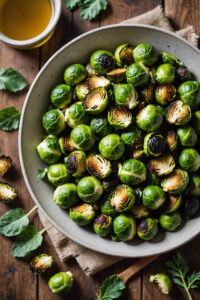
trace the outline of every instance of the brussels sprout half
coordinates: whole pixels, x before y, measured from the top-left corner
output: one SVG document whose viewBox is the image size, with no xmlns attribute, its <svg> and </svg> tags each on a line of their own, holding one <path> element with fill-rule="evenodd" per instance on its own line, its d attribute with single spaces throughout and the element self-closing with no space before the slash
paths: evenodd
<svg viewBox="0 0 200 300">
<path fill-rule="evenodd" d="M 137 227 L 137 234 L 140 239 L 145 240 L 150 240 L 154 238 L 157 234 L 158 230 L 158 224 L 157 226 L 158 221 L 155 219 L 151 218 L 147 218 L 140 221 Z"/>
<path fill-rule="evenodd" d="M 172 101 L 175 98 L 176 94 L 176 87 L 174 85 L 168 84 L 162 84 L 158 86 L 157 87 L 155 90 L 155 98 L 157 102 L 161 105 L 165 105 Z"/>
<path fill-rule="evenodd" d="M 165 201 L 166 197 L 165 194 L 162 189 L 158 186 L 153 185 L 149 185 L 144 188 L 142 196 L 142 201 L 144 206 L 150 209 L 155 210 L 161 207 Z"/>
<path fill-rule="evenodd" d="M 183 192 L 186 188 L 189 182 L 189 177 L 187 172 L 183 170 L 179 169 L 175 169 L 172 173 L 168 175 L 161 181 L 161 185 L 164 191 L 173 194 L 179 194 Z"/>
<path fill-rule="evenodd" d="M 83 102 L 83 106 L 86 112 L 90 114 L 98 114 L 104 111 L 108 103 L 108 96 L 107 92 L 104 87 L 101 87 L 94 89 L 88 93 L 86 97 Z"/>
<path fill-rule="evenodd" d="M 48 135 L 37 147 L 37 151 L 41 160 L 48 164 L 56 163 L 60 158 L 61 156 L 61 154 L 58 139 L 56 136 L 52 135 Z"/>
<path fill-rule="evenodd" d="M 171 279 L 168 275 L 164 274 L 159 274 L 161 273 L 155 275 L 151 275 L 150 278 L 150 282 L 155 282 L 162 293 L 167 295 L 168 294 L 171 292 L 172 287 L 172 283 Z"/>
<path fill-rule="evenodd" d="M 47 175 L 48 179 L 49 182 L 55 186 L 59 186 L 64 184 L 70 181 L 70 175 L 65 165 L 66 164 L 58 163 L 56 164 L 52 164 L 54 165 L 49 166 Z"/>
<path fill-rule="evenodd" d="M 97 216 L 94 221 L 93 227 L 96 234 L 102 237 L 108 236 L 111 233 L 112 229 L 112 220 L 111 216 L 105 215 L 106 214 L 102 214 L 98 216 Z"/>
<path fill-rule="evenodd" d="M 83 80 L 85 79 L 86 75 L 86 70 L 84 66 L 80 64 L 72 64 L 65 69 L 64 74 L 64 79 L 66 83 L 72 86 L 76 85 L 77 84 Z"/>
<path fill-rule="evenodd" d="M 183 196 L 179 195 L 168 194 L 167 199 L 167 203 L 165 211 L 167 213 L 171 213 L 177 210 L 180 206 L 182 202 L 182 197 Z"/>
<path fill-rule="evenodd" d="M 177 78 L 180 82 L 189 81 L 191 78 L 192 77 L 191 74 L 188 69 L 184 66 L 179 66 L 177 67 L 176 68 L 176 76 Z"/>
<path fill-rule="evenodd" d="M 86 169 L 86 156 L 84 152 L 79 150 L 77 150 L 70 153 L 67 159 L 66 166 L 69 173 L 70 174 L 74 177 L 78 177 L 82 176 Z"/>
<path fill-rule="evenodd" d="M 143 140 L 143 134 L 141 130 L 137 127 L 133 127 L 125 131 L 121 134 L 121 138 L 125 145 L 136 148 L 140 148 L 142 146 Z"/>
<path fill-rule="evenodd" d="M 102 155 L 98 154 L 92 154 L 87 157 L 86 162 L 87 171 L 92 175 L 99 179 L 101 179 L 105 178 L 109 176 L 112 170 L 110 161 L 103 157 Z"/>
<path fill-rule="evenodd" d="M 84 124 L 88 122 L 88 118 L 85 111 L 83 107 L 83 103 L 81 102 L 77 102 L 73 104 L 68 108 L 66 109 L 65 114 L 65 120 L 69 127 L 74 128 L 78 125 L 85 123 Z"/>
<path fill-rule="evenodd" d="M 54 202 L 60 207 L 66 209 L 68 209 L 74 205 L 78 202 L 78 198 L 76 185 L 73 183 L 66 183 L 66 184 L 58 186 L 55 191 L 53 197 Z"/>
<path fill-rule="evenodd" d="M 114 92 L 115 102 L 119 105 L 123 105 L 129 108 L 130 109 L 132 109 L 136 107 L 138 103 L 137 98 L 138 100 L 138 95 L 136 90 L 135 89 L 132 84 L 128 83 L 124 83 L 122 84 L 115 84 L 114 87 Z"/>
<path fill-rule="evenodd" d="M 199 174 L 195 174 L 191 176 L 190 179 L 190 183 L 189 188 L 190 186 L 190 192 L 191 194 L 196 196 L 200 196 L 200 176 Z"/>
<path fill-rule="evenodd" d="M 178 137 L 175 131 L 171 130 L 167 130 L 166 134 L 165 135 L 166 146 L 169 151 L 172 152 L 177 149 L 178 143 Z"/>
<path fill-rule="evenodd" d="M 93 206 L 89 204 L 85 203 L 78 205 L 70 208 L 69 214 L 71 219 L 76 223 L 81 226 L 84 226 L 90 224 L 93 220 L 95 216 L 95 212 Z"/>
<path fill-rule="evenodd" d="M 120 137 L 116 134 L 110 134 L 101 139 L 101 140 L 99 144 L 99 150 L 100 152 L 103 156 L 104 157 L 110 160 L 118 160 L 124 154 L 125 148 L 124 144 Z"/>
<path fill-rule="evenodd" d="M 95 140 L 95 135 L 93 131 L 89 126 L 84 124 L 81 124 L 77 126 L 71 131 L 70 137 L 75 146 L 78 150 L 81 150 L 85 151 L 89 150 L 94 146 Z"/>
<path fill-rule="evenodd" d="M 48 111 L 43 115 L 42 122 L 43 126 L 47 133 L 52 134 L 60 134 L 66 127 L 66 126 L 63 113 L 58 109 L 52 109 Z"/>
<path fill-rule="evenodd" d="M 112 53 L 106 50 L 97 50 L 91 55 L 90 60 L 90 64 L 93 69 L 99 74 L 106 74 L 109 70 L 113 69 L 114 65 L 115 65 L 115 61 Z"/>
<path fill-rule="evenodd" d="M 179 86 L 178 91 L 181 101 L 185 104 L 189 105 L 194 108 L 198 106 L 200 104 L 199 87 L 199 83 L 196 81 L 186 81 Z"/>
<path fill-rule="evenodd" d="M 169 104 L 166 109 L 166 118 L 167 122 L 173 125 L 178 125 L 178 126 L 187 124 L 191 119 L 192 115 L 191 114 L 191 110 L 189 105 L 185 105 L 182 101 L 176 100 Z"/>
<path fill-rule="evenodd" d="M 114 69 L 111 71 L 107 73 L 107 78 L 111 81 L 116 83 L 121 82 L 125 79 L 126 73 L 126 68 L 117 68 L 115 69 Z"/>
<path fill-rule="evenodd" d="M 153 132 L 148 134 L 147 134 L 144 139 L 144 146 L 143 144 L 144 153 L 148 156 L 152 156 L 156 157 L 161 155 L 165 150 L 166 144 L 164 137 L 160 134 Z"/>
<path fill-rule="evenodd" d="M 117 212 L 122 212 L 129 211 L 133 206 L 135 202 L 135 193 L 133 189 L 127 185 L 122 184 L 117 186 L 110 195 L 109 197 L 111 205 L 112 205 Z"/>
<path fill-rule="evenodd" d="M 108 124 L 107 118 L 102 117 L 98 116 L 93 118 L 90 123 L 90 126 L 94 132 L 98 137 L 104 137 L 112 132 L 112 128 L 109 123 Z"/>
<path fill-rule="evenodd" d="M 149 80 L 149 71 L 144 66 L 137 63 L 133 63 L 127 68 L 126 73 L 126 78 L 128 83 L 133 84 L 133 86 L 137 87 L 141 87 L 145 85 Z"/>
<path fill-rule="evenodd" d="M 53 260 L 52 256 L 50 256 L 44 253 L 41 254 L 37 256 L 31 261 L 30 266 L 31 271 L 35 274 L 39 274 L 44 272 L 53 265 Z"/>
<path fill-rule="evenodd" d="M 138 127 L 143 130 L 149 132 L 155 131 L 159 129 L 162 124 L 163 120 L 164 113 L 163 109 L 159 106 L 154 106 L 156 105 L 149 104 L 138 113 L 136 117 L 136 122 Z"/>
<path fill-rule="evenodd" d="M 56 107 L 57 108 L 63 109 L 64 108 L 71 102 L 72 98 L 72 94 L 71 87 L 68 85 L 64 84 L 60 84 L 53 88 L 52 92 L 51 93 L 51 101 L 52 105 Z"/>
<path fill-rule="evenodd" d="M 121 182 L 128 185 L 133 186 L 135 186 L 145 181 L 146 179 L 147 174 L 147 170 L 143 162 L 140 161 L 135 159 L 129 159 L 122 164 L 124 165 L 119 164 L 118 176 L 119 176 Z"/>
<path fill-rule="evenodd" d="M 135 237 L 136 233 L 136 223 L 133 217 L 125 215 L 126 214 L 121 214 L 115 218 L 113 222 L 113 229 L 115 236 L 117 240 L 126 241 L 132 240 Z"/>
<path fill-rule="evenodd" d="M 0 202 L 9 203 L 13 202 L 17 196 L 17 193 L 15 188 L 6 183 L 4 183 L 0 182 Z"/>
<path fill-rule="evenodd" d="M 109 81 L 106 77 L 102 76 L 92 75 L 93 76 L 89 76 L 87 80 L 87 85 L 90 90 L 96 89 L 101 87 L 106 89 L 107 88 L 110 86 L 110 79 Z"/>
<path fill-rule="evenodd" d="M 158 54 L 154 47 L 151 44 L 147 43 L 143 43 L 139 44 L 134 48 L 133 53 L 134 59 L 136 63 L 140 63 L 140 62 L 147 66 L 151 66 L 157 62 L 158 58 Z"/>
<path fill-rule="evenodd" d="M 119 66 L 128 65 L 132 63 L 133 63 L 133 47 L 131 45 L 127 44 L 122 44 L 117 47 L 114 54 L 116 61 Z"/>
<path fill-rule="evenodd" d="M 82 82 L 78 84 L 77 84 L 75 88 L 75 92 L 77 97 L 80 101 L 83 101 L 89 92 L 89 90 L 88 86 L 86 82 Z"/>
<path fill-rule="evenodd" d="M 101 196 L 103 193 L 103 188 L 101 183 L 98 179 L 93 176 L 85 176 L 87 177 L 82 177 L 78 182 L 77 187 L 77 191 L 78 195 L 82 201 L 89 203 L 93 203 L 97 201 Z"/>
<path fill-rule="evenodd" d="M 2 155 L 0 157 L 0 175 L 3 176 L 6 174 L 11 167 L 13 163 L 12 159 L 8 156 Z"/>
<path fill-rule="evenodd" d="M 186 148 L 188 149 L 183 149 L 180 154 L 179 159 L 179 163 L 182 169 L 183 169 L 190 173 L 192 172 L 196 172 L 200 167 L 200 156 L 197 150 L 192 148 Z"/>
<path fill-rule="evenodd" d="M 70 137 L 60 137 L 58 141 L 59 143 L 60 149 L 62 153 L 62 154 L 66 155 L 71 152 L 75 150 L 76 149 L 75 145 Z"/>
<path fill-rule="evenodd" d="M 164 154 L 156 158 L 152 158 L 149 162 L 149 168 L 151 171 L 152 172 L 158 176 L 162 176 L 170 174 L 174 169 L 175 167 L 175 162 L 173 156 L 170 154 Z"/>
<path fill-rule="evenodd" d="M 167 63 L 168 64 L 163 64 L 159 66 L 158 67 L 155 74 L 156 80 L 159 84 L 170 84 L 174 82 L 175 78 L 175 69 L 172 65 Z"/>
<path fill-rule="evenodd" d="M 159 219 L 159 223 L 161 227 L 165 230 L 170 231 L 174 231 L 181 225 L 182 221 L 182 220 L 181 216 L 179 212 L 173 212 L 175 213 L 167 214 L 162 214 Z"/>
<path fill-rule="evenodd" d="M 133 216 L 136 219 L 141 219 L 145 218 L 149 215 L 150 211 L 149 209 L 141 204 L 138 204 L 136 202 L 130 211 L 129 214 Z"/>
<path fill-rule="evenodd" d="M 121 129 L 119 130 L 126 129 L 132 123 L 132 119 L 133 119 L 131 112 L 124 106 L 114 106 L 116 107 L 111 107 L 111 108 L 108 112 L 108 121 L 110 125 L 116 129 Z"/>
<path fill-rule="evenodd" d="M 68 293 L 72 287 L 73 283 L 73 276 L 71 272 L 69 271 L 67 272 L 60 272 L 55 274 L 49 279 L 48 284 L 50 288 L 54 294 Z"/>
<path fill-rule="evenodd" d="M 140 92 L 140 95 L 141 97 L 146 103 L 151 104 L 154 102 L 155 98 L 155 93 L 156 85 L 153 83 L 149 83 L 148 85 L 143 88 Z"/>
<path fill-rule="evenodd" d="M 184 147 L 194 147 L 196 145 L 197 141 L 197 135 L 193 127 L 189 126 L 184 126 L 186 127 L 178 128 L 177 132 L 180 142 L 180 144 Z"/>
<path fill-rule="evenodd" d="M 141 149 L 134 149 L 133 152 L 133 158 L 137 160 L 143 160 L 145 156 L 144 151 Z"/>
</svg>

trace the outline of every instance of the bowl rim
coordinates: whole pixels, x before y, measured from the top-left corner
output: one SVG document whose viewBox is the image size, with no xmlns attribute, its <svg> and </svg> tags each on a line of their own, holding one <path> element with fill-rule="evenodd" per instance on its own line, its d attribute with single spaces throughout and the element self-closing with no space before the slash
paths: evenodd
<svg viewBox="0 0 200 300">
<path fill-rule="evenodd" d="M 150 29 L 162 32 L 175 38 L 180 40 L 191 48 L 200 55 L 200 50 L 196 47 L 192 45 L 186 40 L 180 36 L 173 32 L 150 25 L 136 24 L 131 25 L 129 24 L 113 24 L 110 25 L 99 27 L 82 34 L 75 38 L 71 40 L 54 53 L 48 60 L 40 70 L 33 81 L 26 96 L 24 104 L 22 109 L 19 129 L 18 140 L 19 157 L 21 169 L 26 186 L 33 200 L 42 213 L 53 226 L 67 237 L 77 243 L 83 246 L 96 252 L 102 253 L 107 255 L 114 256 L 131 258 L 144 257 L 152 255 L 156 255 L 168 252 L 177 248 L 192 240 L 194 238 L 200 233 L 200 229 L 193 234 L 190 238 L 186 237 L 179 243 L 168 248 L 162 250 L 154 251 L 153 253 L 149 253 L 140 255 L 136 255 L 133 253 L 129 255 L 125 255 L 119 254 L 116 250 L 114 253 L 110 251 L 104 251 L 101 249 L 96 249 L 94 245 L 85 246 L 84 242 L 80 241 L 75 237 L 71 234 L 66 235 L 66 232 L 53 220 L 51 218 L 47 213 L 42 207 L 33 192 L 27 176 L 24 164 L 22 150 L 22 133 L 24 117 L 29 98 L 33 90 L 38 79 L 39 79 L 43 72 L 48 66 L 64 49 L 68 47 L 75 42 L 79 41 L 81 39 L 86 36 L 94 33 L 98 31 L 103 31 L 108 29 L 117 28 L 127 28 L 131 27 L 132 28 L 136 27 Z"/>
</svg>

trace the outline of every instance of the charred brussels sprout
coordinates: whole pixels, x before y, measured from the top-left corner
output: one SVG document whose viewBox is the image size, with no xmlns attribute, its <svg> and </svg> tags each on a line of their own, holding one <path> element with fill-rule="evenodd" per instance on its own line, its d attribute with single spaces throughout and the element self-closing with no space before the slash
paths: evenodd
<svg viewBox="0 0 200 300">
<path fill-rule="evenodd" d="M 11 167 L 13 163 L 12 160 L 9 156 L 1 155 L 0 158 L 0 175 L 4 176 L 9 170 Z"/>
<path fill-rule="evenodd" d="M 66 167 L 65 164 L 64 164 L 59 163 L 51 165 L 48 169 L 48 174 L 47 172 L 48 181 L 55 186 L 59 186 L 64 184 L 70 181 L 70 176 Z"/>
<path fill-rule="evenodd" d="M 87 171 L 92 175 L 99 179 L 101 179 L 105 178 L 109 176 L 112 170 L 111 168 L 111 164 L 109 160 L 105 159 L 102 155 L 98 154 L 92 154 L 87 157 L 86 162 Z"/>
<path fill-rule="evenodd" d="M 66 109 L 65 114 L 65 120 L 69 127 L 73 128 L 80 124 L 87 123 L 88 119 L 86 115 L 86 113 L 83 107 L 83 106 L 82 102 L 77 102 L 73 104 L 68 108 Z"/>
<path fill-rule="evenodd" d="M 179 128 L 177 131 L 178 136 L 180 141 L 180 144 L 184 147 L 194 147 L 196 145 L 197 141 L 197 136 L 195 130 L 190 126 L 184 126 L 186 127 Z"/>
<path fill-rule="evenodd" d="M 175 68 L 170 64 L 162 64 L 157 68 L 155 76 L 156 77 L 156 81 L 160 84 L 170 84 L 174 82 L 175 78 Z"/>
<path fill-rule="evenodd" d="M 192 148 L 186 148 L 188 149 L 183 149 L 181 153 L 180 154 L 179 159 L 179 163 L 182 169 L 183 169 L 190 173 L 192 172 L 196 172 L 199 169 L 200 165 L 200 156 L 197 150 Z"/>
<path fill-rule="evenodd" d="M 146 43 L 143 43 L 138 45 L 134 48 L 133 53 L 134 59 L 136 63 L 140 63 L 140 62 L 147 66 L 151 66 L 156 63 L 158 59 L 158 55 L 157 52 L 154 47 L 150 44 Z"/>
<path fill-rule="evenodd" d="M 141 219 L 146 218 L 149 214 L 150 213 L 149 209 L 141 204 L 137 204 L 137 202 L 130 211 L 129 213 L 136 219 Z"/>
<path fill-rule="evenodd" d="M 161 155 L 165 150 L 166 144 L 164 137 L 160 134 L 158 134 L 153 132 L 148 134 L 147 134 L 144 139 L 144 147 L 143 145 L 144 153 L 148 156 L 152 156 L 156 157 Z"/>
<path fill-rule="evenodd" d="M 183 196 L 179 195 L 168 194 L 167 201 L 166 201 L 167 203 L 165 212 L 167 213 L 171 213 L 175 211 L 180 207 L 182 201 L 182 197 Z"/>
<path fill-rule="evenodd" d="M 179 86 L 178 91 L 181 101 L 185 104 L 189 105 L 194 108 L 198 106 L 200 104 L 199 87 L 199 83 L 196 81 L 186 81 Z"/>
<path fill-rule="evenodd" d="M 172 172 L 172 173 L 165 177 L 164 178 L 161 182 L 161 185 L 164 191 L 173 194 L 179 194 L 183 192 L 186 188 L 189 182 L 189 177 L 187 172 L 183 170 L 179 169 L 177 169 Z"/>
<path fill-rule="evenodd" d="M 176 69 L 176 75 L 177 79 L 181 82 L 188 81 L 191 79 L 191 74 L 188 69 L 184 66 L 178 66 Z"/>
<path fill-rule="evenodd" d="M 51 93 L 51 102 L 53 105 L 54 106 L 61 109 L 65 108 L 71 101 L 72 99 L 72 94 L 71 87 L 68 85 L 64 84 L 60 84 L 60 85 L 55 86 Z"/>
<path fill-rule="evenodd" d="M 125 107 L 123 106 L 114 106 L 116 107 L 111 107 L 111 108 L 108 112 L 108 121 L 110 125 L 116 129 L 126 129 L 132 123 L 132 119 L 133 119 L 131 112 Z"/>
<path fill-rule="evenodd" d="M 99 150 L 100 152 L 103 156 L 104 157 L 110 160 L 118 160 L 124 154 L 125 148 L 124 144 L 120 137 L 116 134 L 110 134 L 101 139 L 101 140 L 99 144 Z"/>
<path fill-rule="evenodd" d="M 76 126 L 71 132 L 70 138 L 71 136 L 72 141 L 77 149 L 85 151 L 90 150 L 94 145 L 95 141 L 95 137 L 94 133 L 91 128 L 87 125 L 83 124 L 79 124 L 81 125 Z"/>
<path fill-rule="evenodd" d="M 62 154 L 66 155 L 70 152 L 74 151 L 76 149 L 75 145 L 70 137 L 60 137 L 59 139 L 59 143 L 60 149 L 62 153 Z"/>
<path fill-rule="evenodd" d="M 138 100 L 138 95 L 136 90 L 135 89 L 132 84 L 126 83 L 128 84 L 125 83 L 121 84 L 115 84 L 114 88 L 114 92 L 115 102 L 119 105 L 123 105 L 129 108 L 129 109 L 133 109 L 138 103 L 137 98 Z"/>
<path fill-rule="evenodd" d="M 58 186 L 55 191 L 53 197 L 54 202 L 60 207 L 66 209 L 68 209 L 74 205 L 78 202 L 78 198 L 76 186 L 74 183 L 66 183 L 66 184 Z"/>
<path fill-rule="evenodd" d="M 191 194 L 196 196 L 200 196 L 200 175 L 196 174 L 194 174 L 194 175 L 190 177 L 190 188 Z"/>
<path fill-rule="evenodd" d="M 83 106 L 86 112 L 90 114 L 98 114 L 104 111 L 108 103 L 108 96 L 107 92 L 104 87 L 100 87 L 96 89 L 95 89 L 88 93 L 88 94 L 84 100 L 83 102 Z"/>
<path fill-rule="evenodd" d="M 162 189 L 158 186 L 153 185 L 149 185 L 144 188 L 142 196 L 142 201 L 144 206 L 150 209 L 155 210 L 162 206 L 166 199 L 165 194 Z"/>
<path fill-rule="evenodd" d="M 173 153 L 174 149 L 175 151 L 178 145 L 178 137 L 175 131 L 171 130 L 168 130 L 165 135 L 165 139 L 167 148 L 171 153 L 172 151 Z"/>
<path fill-rule="evenodd" d="M 97 50 L 91 55 L 90 62 L 91 67 L 99 74 L 106 74 L 107 72 L 108 71 L 114 68 L 115 62 L 114 58 L 112 53 L 106 50 Z"/>
<path fill-rule="evenodd" d="M 183 62 L 181 60 L 174 56 L 169 53 L 165 52 L 160 52 L 159 55 L 160 56 L 163 63 L 168 63 L 174 66 L 183 66 Z"/>
<path fill-rule="evenodd" d="M 126 131 L 121 134 L 121 138 L 125 145 L 136 148 L 140 147 L 143 142 L 143 135 L 141 130 L 137 127 L 133 127 L 132 129 Z"/>
<path fill-rule="evenodd" d="M 165 105 L 172 101 L 175 98 L 176 94 L 176 87 L 174 85 L 168 84 L 162 84 L 158 86 L 157 87 L 155 91 L 155 97 L 157 102 L 162 105 Z"/>
<path fill-rule="evenodd" d="M 167 122 L 173 125 L 178 125 L 178 126 L 187 124 L 191 119 L 191 110 L 189 105 L 185 105 L 182 101 L 176 100 L 169 104 L 166 109 L 166 118 Z"/>
<path fill-rule="evenodd" d="M 86 156 L 84 152 L 79 150 L 76 150 L 69 154 L 68 158 L 66 163 L 67 169 L 69 173 L 70 174 L 75 177 L 79 177 L 85 172 L 86 168 Z"/>
<path fill-rule="evenodd" d="M 105 88 L 105 89 L 109 87 L 110 86 L 110 82 L 106 77 L 102 76 L 92 75 L 93 76 L 88 77 L 87 81 L 87 85 L 90 90 L 96 89 L 102 87 L 100 88 Z"/>
<path fill-rule="evenodd" d="M 106 214 L 102 214 L 98 216 L 97 216 L 94 221 L 93 227 L 96 234 L 102 237 L 108 236 L 111 233 L 112 229 L 112 220 L 111 216 L 105 215 Z"/>
<path fill-rule="evenodd" d="M 125 79 L 126 73 L 126 68 L 117 68 L 115 69 L 114 69 L 111 71 L 107 73 L 107 78 L 111 81 L 116 83 L 121 82 Z"/>
<path fill-rule="evenodd" d="M 53 257 L 48 255 L 44 253 L 37 256 L 31 261 L 30 266 L 31 271 L 35 274 L 39 274 L 44 272 L 53 265 Z"/>
<path fill-rule="evenodd" d="M 179 212 L 173 212 L 175 213 L 167 214 L 162 214 L 159 219 L 159 223 L 161 227 L 165 230 L 170 231 L 174 231 L 181 225 L 182 221 L 182 220 L 181 216 Z"/>
<path fill-rule="evenodd" d="M 160 106 L 156 106 L 151 104 L 149 104 L 138 113 L 136 117 L 136 122 L 138 127 L 143 130 L 149 132 L 155 131 L 159 129 L 163 121 L 163 117 L 164 113 L 162 108 Z"/>
<path fill-rule="evenodd" d="M 78 84 L 77 84 L 75 88 L 75 92 L 77 97 L 80 101 L 83 101 L 89 92 L 89 90 L 88 86 L 86 82 L 82 82 Z"/>
<path fill-rule="evenodd" d="M 37 147 L 37 149 L 40 159 L 48 164 L 56 163 L 60 158 L 61 156 L 61 154 L 58 139 L 56 136 L 52 135 L 48 135 Z"/>
<path fill-rule="evenodd" d="M 111 133 L 112 132 L 112 128 L 109 124 L 106 118 L 100 117 L 96 117 L 91 120 L 90 126 L 94 132 L 98 137 L 103 137 Z"/>
<path fill-rule="evenodd" d="M 72 86 L 76 85 L 77 84 L 83 80 L 85 79 L 86 75 L 86 70 L 84 66 L 80 64 L 72 64 L 65 69 L 64 74 L 64 79 L 66 83 Z"/>
<path fill-rule="evenodd" d="M 43 126 L 47 133 L 52 134 L 59 134 L 64 130 L 66 126 L 63 113 L 58 109 L 52 109 L 48 111 L 43 115 L 42 122 Z"/>
<path fill-rule="evenodd" d="M 67 272 L 60 272 L 55 274 L 49 279 L 48 284 L 50 288 L 54 294 L 68 293 L 72 287 L 73 283 L 73 276 L 71 272 L 69 271 Z"/>
<path fill-rule="evenodd" d="M 147 170 L 143 162 L 140 161 L 135 159 L 129 159 L 122 164 L 124 165 L 119 165 L 118 177 L 119 175 L 120 181 L 125 184 L 133 186 L 137 185 L 145 181 L 146 179 L 147 174 Z"/>
<path fill-rule="evenodd" d="M 150 278 L 150 282 L 155 282 L 162 293 L 167 295 L 168 294 L 169 294 L 172 288 L 172 282 L 169 276 L 165 274 L 157 274 L 155 275 L 151 275 Z"/>
<path fill-rule="evenodd" d="M 103 188 L 101 182 L 93 176 L 87 176 L 80 179 L 77 185 L 77 191 L 78 195 L 82 201 L 89 203 L 93 203 L 97 201 L 101 196 L 103 193 Z"/>
<path fill-rule="evenodd" d="M 152 172 L 158 176 L 162 176 L 170 174 L 174 169 L 175 167 L 175 162 L 173 156 L 170 154 L 165 154 L 156 158 L 152 158 L 149 162 L 149 168 L 151 171 Z"/>
<path fill-rule="evenodd" d="M 157 226 L 158 221 L 155 219 L 151 218 L 147 218 L 142 220 L 141 220 L 139 224 L 138 225 L 137 230 L 137 234 L 140 239 L 146 240 L 150 240 L 154 238 L 157 234 L 158 230 L 158 224 Z"/>
<path fill-rule="evenodd" d="M 146 84 L 149 80 L 149 73 L 147 69 L 143 66 L 137 63 L 133 63 L 127 68 L 126 75 L 127 82 L 134 85 L 136 87 L 140 87 Z"/>
<path fill-rule="evenodd" d="M 134 190 L 130 187 L 126 185 L 122 184 L 122 185 L 117 186 L 114 190 L 110 195 L 110 200 L 111 204 L 117 212 L 122 212 L 129 211 L 133 206 L 135 202 L 135 194 Z"/>
<path fill-rule="evenodd" d="M 119 66 L 128 65 L 132 63 L 133 61 L 133 47 L 130 45 L 126 44 L 122 44 L 117 47 L 114 54 L 116 61 Z"/>
<path fill-rule="evenodd" d="M 9 185 L 10 184 L 0 182 L 0 202 L 9 203 L 13 202 L 17 196 L 17 194 L 16 189 Z"/>
<path fill-rule="evenodd" d="M 189 218 L 190 218 L 196 215 L 199 210 L 200 205 L 199 198 L 195 197 L 190 198 L 186 199 L 183 203 L 183 211 L 185 216 Z"/>
<path fill-rule="evenodd" d="M 69 214 L 71 219 L 76 223 L 81 226 L 84 226 L 90 224 L 93 220 L 95 216 L 95 212 L 93 207 L 92 206 L 92 205 L 85 203 L 78 205 L 71 208 Z"/>
<path fill-rule="evenodd" d="M 140 94 L 142 99 L 149 104 L 152 104 L 154 102 L 155 98 L 155 93 L 156 85 L 153 83 L 149 83 L 146 87 L 141 90 Z"/>
<path fill-rule="evenodd" d="M 113 222 L 113 230 L 117 240 L 126 241 L 132 240 L 135 237 L 136 233 L 136 224 L 134 218 L 130 216 L 128 216 L 124 214 L 121 214 L 115 218 Z"/>
</svg>

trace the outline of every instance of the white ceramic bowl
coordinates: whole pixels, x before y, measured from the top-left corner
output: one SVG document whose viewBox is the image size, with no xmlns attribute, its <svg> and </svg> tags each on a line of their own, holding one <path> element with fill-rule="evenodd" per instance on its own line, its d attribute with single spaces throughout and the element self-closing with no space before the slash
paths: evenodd
<svg viewBox="0 0 200 300">
<path fill-rule="evenodd" d="M 52 201 L 53 191 L 53 187 L 37 179 L 37 169 L 45 166 L 39 159 L 36 151 L 36 147 L 41 140 L 43 133 L 41 123 L 41 119 L 49 104 L 49 97 L 51 89 L 57 84 L 63 81 L 63 72 L 66 66 L 73 63 L 78 62 L 84 63 L 88 60 L 91 53 L 97 49 L 108 49 L 113 51 L 117 45 L 126 42 L 134 45 L 143 42 L 148 42 L 155 46 L 157 50 L 167 51 L 177 56 L 182 59 L 191 72 L 195 75 L 198 81 L 200 81 L 199 65 L 200 57 L 200 51 L 181 38 L 174 34 L 151 26 L 133 25 L 113 25 L 90 31 L 82 35 L 68 43 L 51 57 L 38 74 L 31 87 L 27 96 L 22 113 L 19 136 L 19 149 L 21 165 L 26 184 L 33 199 L 50 222 L 68 237 L 85 246 L 94 250 L 112 255 L 127 257 L 141 257 L 166 252 L 187 242 L 194 237 L 200 232 L 200 218 L 195 218 L 187 222 L 185 226 L 177 231 L 160 236 L 156 240 L 148 242 L 137 242 L 133 241 L 129 243 L 120 242 L 118 243 L 108 239 L 101 238 L 92 232 L 84 228 L 77 226 L 69 217 L 66 211 L 61 209 Z"/>
</svg>

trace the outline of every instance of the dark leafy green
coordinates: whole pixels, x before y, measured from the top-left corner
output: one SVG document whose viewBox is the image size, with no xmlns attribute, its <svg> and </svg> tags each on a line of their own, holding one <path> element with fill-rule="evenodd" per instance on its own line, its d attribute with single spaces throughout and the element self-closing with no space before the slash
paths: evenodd
<svg viewBox="0 0 200 300">
<path fill-rule="evenodd" d="M 108 4 L 107 0 L 85 0 L 84 3 L 81 8 L 80 15 L 83 19 L 87 20 L 91 20 L 93 19 L 100 14 L 101 11 L 106 10 Z"/>
<path fill-rule="evenodd" d="M 77 6 L 82 5 L 80 4 L 84 1 L 80 0 L 64 0 L 65 7 L 70 10 L 72 10 L 76 8 Z"/>
<path fill-rule="evenodd" d="M 20 120 L 20 117 L 21 113 L 14 107 L 7 107 L 9 108 L 5 108 L 1 110 L 0 111 L 0 129 L 6 131 L 12 131 L 18 129 Z"/>
<path fill-rule="evenodd" d="M 100 288 L 99 293 L 97 297 L 97 300 L 108 300 L 117 299 L 122 295 L 123 291 L 125 288 L 126 287 L 122 279 L 115 274 L 111 275 L 111 276 L 104 280 Z"/>
<path fill-rule="evenodd" d="M 5 91 L 15 92 L 20 91 L 27 87 L 27 85 L 28 85 L 26 80 L 20 73 L 15 70 L 11 68 L 6 69 L 2 68 L 0 68 L 0 90 L 7 90 Z"/>
<path fill-rule="evenodd" d="M 48 181 L 47 175 L 48 171 L 48 168 L 41 168 L 43 169 L 38 169 L 37 172 L 38 179 L 45 181 Z"/>
</svg>

